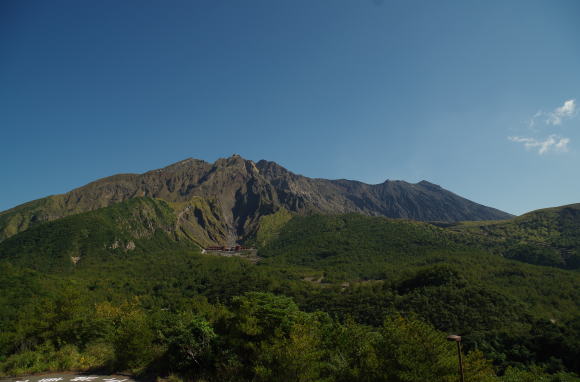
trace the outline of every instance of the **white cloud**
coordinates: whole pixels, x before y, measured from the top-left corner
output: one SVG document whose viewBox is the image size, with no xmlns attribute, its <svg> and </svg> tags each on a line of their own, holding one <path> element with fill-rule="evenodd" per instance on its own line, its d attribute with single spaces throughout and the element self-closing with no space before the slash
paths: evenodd
<svg viewBox="0 0 580 382">
<path fill-rule="evenodd" d="M 536 133 L 540 132 L 539 125 L 543 125 L 547 129 L 552 126 L 552 130 L 563 123 L 565 120 L 575 118 L 578 114 L 578 110 L 575 99 L 568 99 L 560 106 L 549 112 L 545 112 L 541 110 L 537 111 L 529 120 L 528 127 Z M 560 136 L 556 134 L 551 134 L 544 138 L 520 136 L 509 136 L 507 139 L 513 142 L 522 144 L 526 149 L 536 151 L 541 155 L 551 152 L 567 152 L 569 143 L 571 142 L 570 138 Z"/>
<path fill-rule="evenodd" d="M 561 137 L 556 135 L 551 135 L 544 140 L 538 140 L 534 138 L 513 136 L 507 138 L 510 140 L 510 141 L 523 144 L 525 148 L 529 150 L 534 149 L 538 149 L 538 154 L 542 155 L 546 153 L 551 151 L 558 152 L 565 152 L 569 150 L 567 146 L 571 139 L 565 137 Z"/>
<path fill-rule="evenodd" d="M 576 100 L 574 99 L 570 99 L 565 101 L 563 105 L 550 112 L 545 112 L 540 110 L 535 113 L 531 118 L 529 123 L 529 127 L 532 128 L 536 125 L 536 122 L 540 117 L 546 125 L 561 125 L 564 119 L 571 119 L 577 115 Z"/>
<path fill-rule="evenodd" d="M 547 114 L 547 118 L 546 123 L 553 125 L 559 125 L 562 123 L 562 119 L 567 118 L 571 118 L 575 116 L 576 112 L 576 107 L 575 100 L 571 99 L 564 102 L 562 106 L 557 108 L 552 112 Z"/>
</svg>

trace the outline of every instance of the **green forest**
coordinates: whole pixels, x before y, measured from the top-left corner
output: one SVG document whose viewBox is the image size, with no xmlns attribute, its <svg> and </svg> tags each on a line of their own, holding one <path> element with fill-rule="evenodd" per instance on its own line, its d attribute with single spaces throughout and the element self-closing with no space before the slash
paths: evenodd
<svg viewBox="0 0 580 382">
<path fill-rule="evenodd" d="M 155 199 L 137 198 L 121 204 L 36 225 L 0 243 L 0 376 L 23 375 L 37 372 L 67 370 L 123 372 L 178 381 L 458 381 L 457 345 L 445 339 L 450 334 L 462 335 L 465 381 L 580 381 L 580 221 L 579 206 L 569 206 L 536 212 L 504 222 L 433 224 L 352 214 L 296 216 L 284 210 L 262 218 L 255 236 L 244 244 L 256 246 L 260 261 L 202 253 L 196 242 L 174 230 L 176 215 L 170 204 Z"/>
</svg>

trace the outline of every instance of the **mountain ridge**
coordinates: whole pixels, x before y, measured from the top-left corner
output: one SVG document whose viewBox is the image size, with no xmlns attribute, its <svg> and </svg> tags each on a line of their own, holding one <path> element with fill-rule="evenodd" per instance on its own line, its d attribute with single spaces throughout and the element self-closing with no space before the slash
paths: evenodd
<svg viewBox="0 0 580 382">
<path fill-rule="evenodd" d="M 242 240 L 255 232 L 261 216 L 271 214 L 282 208 L 300 215 L 314 213 L 331 214 L 352 212 L 372 216 L 382 216 L 424 221 L 501 220 L 511 218 L 510 214 L 470 201 L 427 181 L 415 183 L 393 180 L 373 185 L 357 181 L 342 179 L 333 180 L 306 177 L 292 172 L 272 161 L 262 160 L 255 162 L 234 154 L 230 157 L 217 159 L 213 164 L 191 157 L 164 167 L 139 174 L 118 174 L 96 180 L 63 194 L 55 195 L 29 202 L 0 213 L 0 241 L 5 239 L 34 225 L 78 213 L 90 211 L 137 197 L 147 197 L 159 199 L 172 203 L 187 203 L 195 198 L 211 202 L 215 218 L 223 223 L 223 242 L 232 243 Z M 203 213 L 196 214 L 198 221 L 204 220 Z"/>
</svg>

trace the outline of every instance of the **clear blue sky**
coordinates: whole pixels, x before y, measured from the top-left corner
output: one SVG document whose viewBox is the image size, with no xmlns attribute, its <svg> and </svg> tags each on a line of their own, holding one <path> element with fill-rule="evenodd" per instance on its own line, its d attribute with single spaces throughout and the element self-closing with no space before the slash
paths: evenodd
<svg viewBox="0 0 580 382">
<path fill-rule="evenodd" d="M 157 0 L 41 1 L 7 0 L 0 2 L 0 172 L 0 211 L 46 195 L 65 192 L 101 177 L 124 172 L 144 172 L 190 157 L 211 161 L 235 153 L 252 160 L 270 159 L 297 173 L 312 177 L 355 179 L 373 184 L 394 178 L 414 182 L 425 179 L 472 200 L 517 214 L 544 207 L 580 202 L 580 116 L 580 1 L 498 1 L 282 0 L 208 0 L 162 1 Z"/>
</svg>

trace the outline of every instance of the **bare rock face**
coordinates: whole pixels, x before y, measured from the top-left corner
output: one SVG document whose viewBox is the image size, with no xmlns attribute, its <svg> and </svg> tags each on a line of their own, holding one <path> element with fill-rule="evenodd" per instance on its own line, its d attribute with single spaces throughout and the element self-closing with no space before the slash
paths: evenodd
<svg viewBox="0 0 580 382">
<path fill-rule="evenodd" d="M 120 174 L 98 180 L 64 194 L 52 196 L 25 204 L 0 213 L 0 241 L 39 223 L 78 213 L 92 210 L 137 197 L 158 198 L 173 204 L 186 229 L 188 222 L 195 222 L 195 229 L 200 230 L 206 225 L 213 225 L 223 241 L 231 243 L 242 239 L 255 230 L 261 216 L 272 214 L 281 208 L 300 214 L 319 213 L 328 214 L 353 212 L 371 215 L 427 221 L 498 220 L 512 218 L 510 214 L 472 202 L 426 181 L 413 184 L 402 181 L 386 181 L 381 184 L 371 185 L 355 181 L 315 179 L 295 174 L 273 162 L 262 160 L 256 163 L 236 155 L 219 159 L 213 164 L 198 159 L 187 159 L 161 169 L 150 171 L 143 174 Z"/>
</svg>

